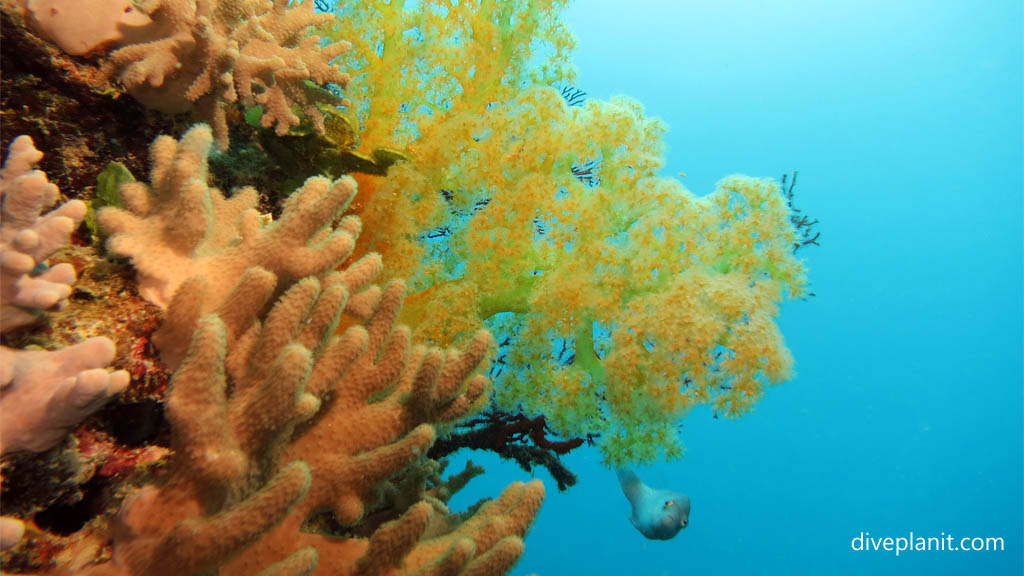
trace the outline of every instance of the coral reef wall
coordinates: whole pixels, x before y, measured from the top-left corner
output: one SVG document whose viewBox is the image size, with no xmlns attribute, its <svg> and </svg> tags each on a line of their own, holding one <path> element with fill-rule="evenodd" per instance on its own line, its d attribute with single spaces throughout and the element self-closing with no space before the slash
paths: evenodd
<svg viewBox="0 0 1024 576">
<path fill-rule="evenodd" d="M 545 496 L 540 482 L 513 483 L 500 496 L 463 514 L 452 514 L 445 502 L 477 469 L 444 478 L 429 450 L 459 427 L 486 424 L 498 445 L 528 441 L 562 487 L 576 480 L 557 458 L 587 441 L 595 442 L 611 467 L 682 455 L 677 424 L 699 403 L 731 417 L 747 413 L 768 385 L 787 379 L 793 363 L 776 323 L 781 301 L 805 295 L 806 275 L 795 252 L 808 238 L 791 210 L 792 191 L 769 179 L 730 176 L 703 198 L 661 174 L 664 125 L 629 98 L 591 99 L 573 85 L 572 37 L 560 18 L 563 0 L 376 2 L 261 0 L 3 0 L 3 118 L 6 132 L 27 134 L 10 141 L 0 179 L 3 207 L 0 223 L 0 443 L 4 513 L 0 526 L 4 572 L 108 574 L 503 574 L 523 554 L 523 539 Z"/>
<path fill-rule="evenodd" d="M 74 230 L 77 240 L 129 258 L 137 273 L 139 293 L 167 311 L 158 331 L 148 323 L 129 353 L 120 349 L 116 365 L 147 357 L 148 367 L 133 364 L 131 396 L 153 398 L 165 407 L 170 452 L 118 447 L 116 412 L 105 412 L 69 437 L 66 433 L 128 384 L 129 372 L 102 370 L 115 354 L 111 340 L 97 337 L 55 352 L 3 349 L 4 451 L 47 450 L 46 461 L 65 462 L 76 472 L 61 479 L 68 496 L 10 505 L 27 474 L 50 473 L 21 459 L 5 460 L 5 510 L 40 511 L 36 518 L 88 498 L 93 482 L 110 490 L 107 507 L 66 538 L 43 527 L 3 518 L 4 570 L 110 574 L 255 573 L 380 573 L 493 574 L 506 572 L 523 551 L 522 540 L 544 497 L 540 483 L 517 484 L 464 520 L 451 516 L 444 502 L 450 495 L 425 454 L 436 437 L 436 427 L 479 409 L 488 399 L 488 382 L 475 372 L 489 350 L 491 338 L 483 331 L 462 351 L 412 346 L 409 330 L 395 325 L 404 295 L 403 283 L 373 284 L 383 265 L 375 253 L 334 271 L 351 252 L 361 227 L 357 217 L 339 217 L 356 193 L 354 180 L 312 178 L 285 201 L 278 218 L 259 213 L 255 189 L 235 191 L 228 197 L 208 185 L 208 155 L 216 132 L 226 146 L 226 94 L 237 87 L 246 106 L 261 108 L 261 124 L 284 134 L 302 118 L 322 129 L 315 103 L 343 101 L 305 81 L 344 85 L 348 77 L 326 64 L 346 46 L 335 42 L 323 52 L 307 29 L 328 16 L 313 15 L 312 4 L 210 2 L 197 4 L 150 1 L 141 10 L 155 23 L 103 42 L 121 43 L 92 77 L 70 77 L 81 89 L 102 90 L 103 71 L 122 81 L 136 98 L 162 109 L 189 109 L 215 125 L 194 127 L 180 141 L 159 137 L 150 150 L 151 182 L 125 184 L 111 205 L 90 216 L 89 228 L 79 228 L 87 205 L 76 199 L 41 217 L 39 213 L 57 200 L 57 190 L 30 166 L 42 157 L 26 136 L 13 142 L 4 172 L 4 328 L 19 329 L 10 342 L 27 342 L 40 327 L 49 335 L 58 326 L 40 312 L 65 308 L 72 316 L 82 308 L 67 306 L 79 264 L 89 267 L 100 253 L 87 249 L 75 260 L 47 266 L 46 261 Z M 228 29 L 249 17 L 247 43 L 237 55 Z M 157 373 L 174 370 L 169 388 L 144 391 Z M 136 76 L 161 89 L 163 101 L 147 100 Z M 171 55 L 190 65 L 167 65 L 179 77 L 155 78 Z M 228 51 L 205 60 L 181 53 L 184 47 L 209 55 L 215 44 Z M 183 98 L 194 105 L 167 105 L 182 84 L 192 86 Z M 298 48 L 322 58 L 323 65 L 291 59 Z M 204 92 L 203 82 L 215 77 L 224 90 Z M 5 4 L 5 19 L 24 15 L 19 6 Z M 234 85 L 215 64 L 244 77 Z M 80 64 L 51 51 L 52 63 Z M 284 60 L 304 70 L 283 74 Z M 174 38 L 147 38 L 147 30 Z M 239 555 L 256 544 L 260 553 Z M 205 67 L 190 77 L 195 62 Z"/>
</svg>

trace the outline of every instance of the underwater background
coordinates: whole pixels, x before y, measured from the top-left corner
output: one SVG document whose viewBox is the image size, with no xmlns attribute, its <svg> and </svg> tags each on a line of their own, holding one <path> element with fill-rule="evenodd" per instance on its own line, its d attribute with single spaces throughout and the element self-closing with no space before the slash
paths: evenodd
<svg viewBox="0 0 1024 576">
<path fill-rule="evenodd" d="M 310 571 L 380 574 L 426 567 L 542 576 L 606 574 L 1023 574 L 1024 560 L 1024 7 L 1020 1 L 575 1 L 563 19 L 579 43 L 574 49 L 557 16 L 563 0 L 291 1 L 93 0 L 107 24 L 176 6 L 189 16 L 175 25 L 186 41 L 77 53 L 50 45 L 80 32 L 76 17 L 34 1 L 2 0 L 4 34 L 1 120 L 14 184 L 3 190 L 6 225 L 16 197 L 50 186 L 40 173 L 19 173 L 37 161 L 77 211 L 54 259 L 32 257 L 25 278 L 72 267 L 67 307 L 39 305 L 23 329 L 3 317 L 5 364 L 0 401 L 1 547 L 4 573 L 256 573 L 279 560 Z M 634 469 L 648 485 L 690 496 L 689 527 L 668 541 L 646 540 L 634 526 L 612 464 L 660 461 Z M 97 404 L 85 410 L 35 394 L 25 374 L 47 367 L 31 346 L 102 357 Z M 1000 549 L 984 551 L 865 550 L 863 544 L 907 537 L 996 540 Z M 535 459 L 533 474 L 493 454 L 535 455 L 570 449 L 560 460 L 579 479 L 566 490 Z M 486 335 L 469 336 L 485 318 L 497 341 L 492 402 L 479 419 L 448 427 L 484 405 Z M 413 342 L 462 347 L 460 367 L 448 369 L 455 352 L 408 356 L 398 323 L 411 325 Z M 267 348 L 229 339 L 222 322 L 265 323 Z M 314 379 L 311 367 L 341 351 L 368 362 Z M 734 174 L 787 179 L 795 196 L 742 203 L 776 187 L 768 180 L 722 179 Z M 675 396 L 656 362 L 674 363 L 692 353 Z M 374 334 L 372 346 L 330 336 L 360 325 Z M 202 81 L 209 62 L 228 63 L 218 92 Z M 175 59 L 163 88 L 138 70 Z M 480 468 L 439 478 L 450 453 L 454 472 L 471 460 L 487 472 L 459 490 Z M 223 51 L 205 60 L 185 50 L 211 40 Z M 299 60 L 290 77 L 263 49 Z M 169 196 L 142 221 L 139 198 Z M 216 6 L 221 28 L 204 26 L 201 6 Z M 70 417 L 31 419 L 41 407 L 68 410 Z M 13 448 L 11 431 L 48 441 Z M 666 463 L 678 431 L 686 456 Z M 210 214 L 223 196 L 239 213 Z M 150 21 L 144 31 L 166 41 L 163 23 Z M 340 390 L 366 394 L 353 403 L 338 401 Z M 261 44 L 281 25 L 296 33 Z M 86 0 L 53 0 L 89 13 Z M 660 177 L 661 127 L 669 126 Z M 105 354 L 79 347 L 88 336 Z M 760 384 L 781 379 L 761 400 Z M 167 249 L 188 245 L 180 262 Z"/>
<path fill-rule="evenodd" d="M 647 541 L 628 523 L 629 507 L 612 472 L 602 467 L 596 450 L 584 446 L 565 459 L 581 481 L 566 493 L 557 493 L 543 470 L 549 494 L 513 574 L 579 575 L 592 574 L 1022 574 L 1024 503 L 1022 448 L 1022 101 L 1022 4 L 1017 1 L 738 1 L 694 2 L 585 0 L 572 5 L 566 19 L 578 39 L 579 87 L 596 99 L 627 93 L 669 124 L 666 176 L 684 172 L 686 187 L 703 196 L 726 174 L 778 175 L 798 169 L 797 206 L 820 220 L 821 245 L 800 251 L 809 264 L 812 298 L 784 304 L 779 323 L 796 360 L 796 378 L 769 391 L 752 413 L 739 420 L 715 419 L 707 408 L 694 411 L 681 429 L 687 452 L 683 460 L 637 470 L 647 484 L 686 492 L 693 501 L 689 527 L 669 542 Z M 873 537 L 906 537 L 911 530 L 917 536 L 1002 537 L 1004 552 L 851 551 L 851 540 L 864 532 Z M 508 479 L 525 476 L 516 466 L 479 452 L 461 455 L 485 466 L 489 473 L 469 485 L 451 504 L 457 509 L 499 489 Z"/>
</svg>

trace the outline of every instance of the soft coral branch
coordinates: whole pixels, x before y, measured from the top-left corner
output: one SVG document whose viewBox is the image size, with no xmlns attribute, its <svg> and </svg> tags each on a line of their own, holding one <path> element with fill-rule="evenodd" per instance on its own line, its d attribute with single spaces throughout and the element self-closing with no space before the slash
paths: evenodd
<svg viewBox="0 0 1024 576">
<path fill-rule="evenodd" d="M 72 200 L 45 214 L 41 214 L 43 210 L 55 204 L 59 198 L 58 188 L 49 182 L 45 173 L 31 169 L 44 155 L 34 147 L 32 138 L 20 135 L 11 142 L 7 158 L 0 172 L 0 200 L 3 204 L 0 219 L 0 329 L 4 331 L 36 321 L 40 311 L 62 307 L 71 293 L 71 286 L 77 278 L 72 265 L 62 264 L 49 268 L 46 264 L 46 259 L 68 242 L 70 235 L 85 216 L 86 208 L 84 202 Z"/>
</svg>

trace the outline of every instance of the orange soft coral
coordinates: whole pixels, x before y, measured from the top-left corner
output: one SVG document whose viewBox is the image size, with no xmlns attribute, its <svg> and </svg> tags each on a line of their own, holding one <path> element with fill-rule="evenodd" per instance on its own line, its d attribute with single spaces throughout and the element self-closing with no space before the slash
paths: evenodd
<svg viewBox="0 0 1024 576">
<path fill-rule="evenodd" d="M 409 157 L 372 181 L 375 192 L 359 209 L 369 223 L 364 245 L 383 254 L 391 274 L 409 278 L 413 294 L 403 316 L 418 336 L 442 346 L 459 341 L 484 321 L 513 333 L 497 398 L 502 407 L 546 415 L 551 426 L 568 437 L 599 433 L 607 463 L 617 465 L 681 454 L 675 424 L 696 404 L 709 403 L 725 415 L 742 415 L 760 396 L 765 384 L 787 378 L 792 362 L 775 322 L 781 298 L 801 296 L 805 284 L 802 265 L 791 253 L 796 238 L 785 197 L 772 180 L 727 177 L 709 197 L 697 198 L 674 179 L 661 178 L 664 124 L 645 115 L 639 103 L 624 97 L 584 101 L 573 89 L 558 90 L 552 85 L 573 81 L 568 56 L 572 42 L 559 20 L 559 1 L 521 0 L 504 3 L 426 1 L 409 8 L 397 3 L 344 7 L 331 34 L 354 40 L 345 62 L 360 80 L 350 94 L 361 123 L 361 147 L 403 147 Z"/>
<path fill-rule="evenodd" d="M 786 201 L 773 180 L 727 177 L 709 197 L 696 198 L 676 180 L 661 178 L 663 123 L 646 117 L 638 103 L 622 98 L 570 107 L 555 89 L 538 87 L 523 91 L 510 102 L 494 103 L 482 114 L 458 114 L 417 141 L 419 156 L 389 172 L 392 182 L 401 182 L 405 200 L 366 209 L 396 214 L 388 221 L 404 225 L 409 238 L 415 198 L 430 203 L 442 189 L 448 213 L 443 241 L 420 245 L 440 259 L 411 262 L 416 293 L 404 319 L 414 325 L 418 336 L 445 346 L 482 321 L 499 322 L 518 331 L 507 358 L 518 369 L 507 371 L 497 390 L 500 404 L 547 415 L 551 426 L 568 436 L 602 433 L 601 446 L 610 464 L 652 460 L 660 454 L 679 455 L 675 424 L 694 404 L 711 403 L 726 415 L 742 415 L 760 396 L 765 383 L 782 381 L 790 372 L 791 360 L 774 321 L 781 298 L 801 295 L 804 283 L 802 265 L 793 255 L 794 231 Z M 574 351 L 572 363 L 554 353 L 562 341 Z M 387 257 L 392 246 L 377 243 Z"/>
<path fill-rule="evenodd" d="M 369 150 L 380 146 L 405 147 L 458 113 L 482 113 L 490 103 L 507 100 L 520 89 L 531 84 L 570 80 L 574 73 L 567 57 L 575 41 L 559 17 L 567 0 L 521 0 L 498 2 L 428 0 L 420 3 L 343 3 L 327 36 L 352 41 L 353 49 L 342 57 L 345 67 L 358 81 L 346 94 L 360 117 L 362 149 Z"/>
</svg>

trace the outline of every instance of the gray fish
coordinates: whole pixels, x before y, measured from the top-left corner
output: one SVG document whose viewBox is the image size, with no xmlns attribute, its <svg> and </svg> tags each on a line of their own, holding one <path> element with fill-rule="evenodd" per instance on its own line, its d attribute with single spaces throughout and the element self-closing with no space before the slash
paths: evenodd
<svg viewBox="0 0 1024 576">
<path fill-rule="evenodd" d="M 690 509 L 690 499 L 684 494 L 677 492 L 652 488 L 642 483 L 636 474 L 629 470 L 618 470 L 617 475 L 623 491 L 632 506 L 631 522 L 646 538 L 657 540 L 670 540 L 681 530 L 687 526 Z"/>
</svg>

